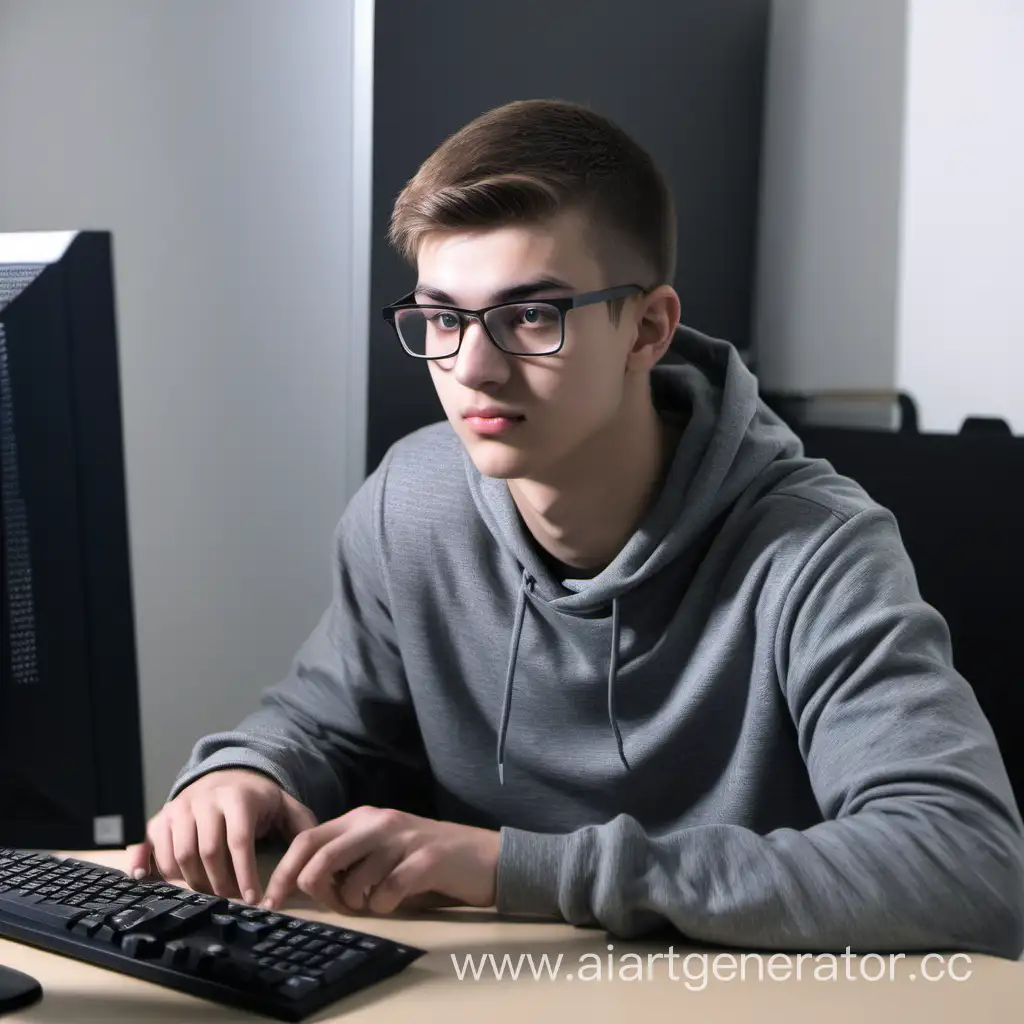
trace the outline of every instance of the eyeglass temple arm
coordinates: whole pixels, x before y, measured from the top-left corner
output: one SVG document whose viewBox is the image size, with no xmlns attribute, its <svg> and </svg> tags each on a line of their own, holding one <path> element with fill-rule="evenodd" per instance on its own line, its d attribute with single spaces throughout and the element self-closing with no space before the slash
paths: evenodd
<svg viewBox="0 0 1024 1024">
<path fill-rule="evenodd" d="M 574 308 L 625 297 L 632 294 L 645 292 L 643 286 L 632 284 L 582 294 L 574 297 L 572 304 Z"/>
</svg>

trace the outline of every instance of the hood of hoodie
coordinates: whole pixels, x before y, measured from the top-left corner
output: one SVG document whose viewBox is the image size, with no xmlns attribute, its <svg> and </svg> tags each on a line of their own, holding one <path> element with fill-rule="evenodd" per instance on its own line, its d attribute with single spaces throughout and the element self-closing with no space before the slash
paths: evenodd
<svg viewBox="0 0 1024 1024">
<path fill-rule="evenodd" d="M 553 583 L 524 525 L 505 481 L 482 476 L 464 452 L 468 484 L 477 510 L 498 542 L 506 546 L 533 580 L 532 596 L 549 604 L 552 609 L 568 615 L 589 613 L 613 601 L 672 563 L 691 548 L 755 481 L 779 458 L 801 455 L 801 444 L 788 427 L 760 400 L 756 378 L 731 344 L 679 326 L 672 350 L 684 360 L 681 364 L 659 364 L 652 372 L 652 396 L 658 410 L 686 424 L 659 494 L 622 550 L 597 576 Z"/>
<path fill-rule="evenodd" d="M 504 480 L 484 477 L 464 452 L 468 485 L 477 510 L 495 539 L 508 549 L 523 569 L 515 619 L 510 625 L 510 642 L 497 754 L 499 775 L 503 775 L 503 752 L 510 719 L 519 643 L 530 601 L 540 601 L 562 616 L 588 616 L 603 610 L 610 614 L 607 689 L 609 727 L 614 735 L 621 761 L 628 768 L 615 710 L 615 690 L 619 656 L 619 599 L 699 547 L 746 490 L 762 479 L 774 462 L 802 454 L 802 446 L 793 433 L 759 398 L 757 381 L 732 344 L 684 327 L 678 327 L 672 350 L 683 362 L 659 364 L 652 372 L 652 398 L 659 412 L 685 425 L 660 492 L 621 551 L 599 574 L 583 580 L 556 580 L 548 573 Z"/>
</svg>

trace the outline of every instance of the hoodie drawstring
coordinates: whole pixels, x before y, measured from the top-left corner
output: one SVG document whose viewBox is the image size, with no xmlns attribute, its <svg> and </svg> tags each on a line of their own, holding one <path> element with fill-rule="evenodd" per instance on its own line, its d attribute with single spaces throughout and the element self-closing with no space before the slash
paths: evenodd
<svg viewBox="0 0 1024 1024">
<path fill-rule="evenodd" d="M 619 629 L 619 605 L 618 598 L 614 598 L 612 606 L 612 638 L 608 678 L 608 711 L 609 721 L 615 738 L 620 760 L 628 771 L 629 765 L 624 753 L 623 742 L 620 731 L 615 710 L 614 691 L 618 667 Z"/>
<path fill-rule="evenodd" d="M 527 591 L 533 584 L 533 578 L 524 570 L 522 576 L 516 611 L 516 619 L 512 637 L 504 691 L 504 703 L 499 733 L 497 755 L 499 782 L 503 786 L 504 778 L 503 766 L 506 738 L 512 697 L 514 673 L 525 615 Z"/>
<path fill-rule="evenodd" d="M 518 597 L 504 689 L 504 699 L 497 746 L 497 762 L 500 785 L 504 785 L 504 755 L 510 714 L 516 664 L 525 616 L 528 589 L 532 589 L 535 580 L 524 570 Z M 615 739 L 619 757 L 626 769 L 630 768 L 624 752 L 623 742 L 615 710 L 614 690 L 617 677 L 620 624 L 618 599 L 614 598 L 612 605 L 612 634 L 607 689 L 609 722 Z"/>
</svg>

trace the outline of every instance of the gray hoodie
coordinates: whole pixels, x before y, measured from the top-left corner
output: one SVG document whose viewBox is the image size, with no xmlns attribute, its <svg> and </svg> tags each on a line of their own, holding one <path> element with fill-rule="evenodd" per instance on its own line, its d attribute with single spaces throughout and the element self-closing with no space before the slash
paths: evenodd
<svg viewBox="0 0 1024 1024">
<path fill-rule="evenodd" d="M 670 925 L 694 942 L 793 950 L 965 949 L 1016 958 L 1024 945 L 1024 829 L 996 743 L 969 685 L 953 668 L 947 625 L 921 597 L 893 516 L 827 463 L 806 458 L 797 437 L 759 400 L 756 381 L 731 345 L 680 327 L 681 366 L 658 366 L 651 381 L 656 405 L 686 426 L 659 496 L 617 557 L 593 579 L 558 579 L 525 528 L 504 482 L 480 476 L 447 422 L 424 428 L 398 442 L 349 503 L 334 538 L 334 601 L 297 656 L 288 678 L 265 691 L 261 707 L 232 730 L 199 741 L 170 795 L 211 769 L 242 766 L 265 772 L 324 821 L 362 803 L 385 804 L 501 831 L 497 909 L 554 916 L 628 937 Z"/>
</svg>

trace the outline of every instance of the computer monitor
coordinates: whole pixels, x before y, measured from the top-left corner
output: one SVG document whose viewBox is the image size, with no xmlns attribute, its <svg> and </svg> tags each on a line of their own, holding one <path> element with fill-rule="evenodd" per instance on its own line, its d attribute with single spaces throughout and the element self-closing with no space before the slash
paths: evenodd
<svg viewBox="0 0 1024 1024">
<path fill-rule="evenodd" d="M 111 234 L 99 231 L 0 234 L 0 847 L 49 851 L 118 848 L 143 839 L 145 829 L 143 773 L 127 516 Z"/>
</svg>

